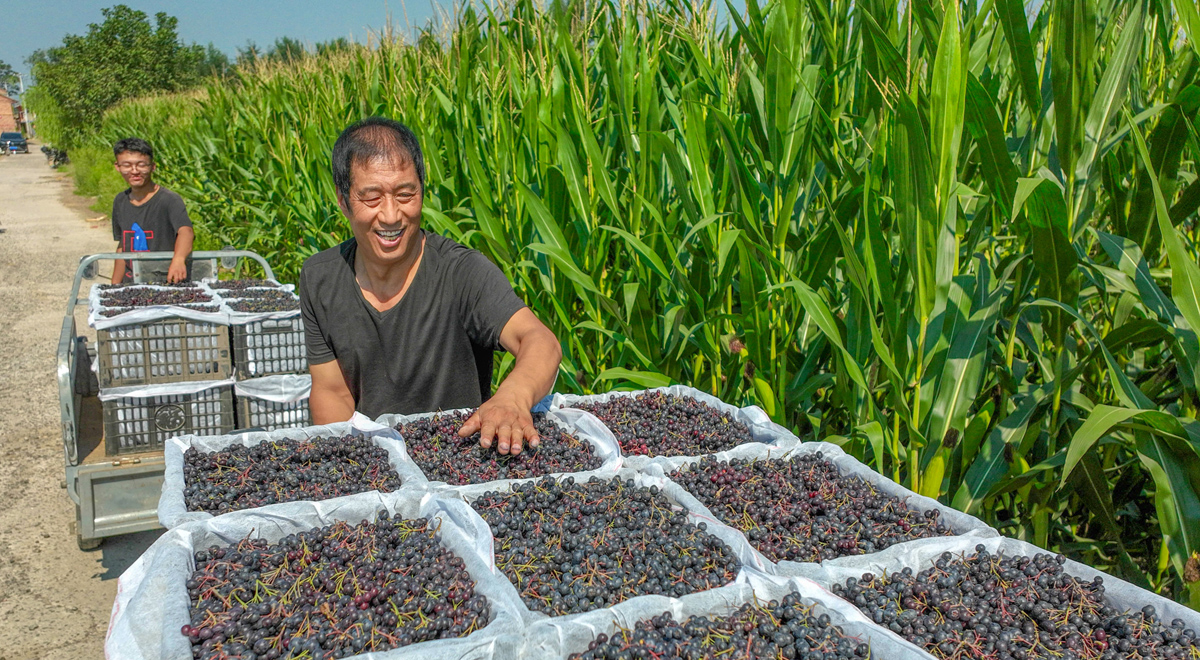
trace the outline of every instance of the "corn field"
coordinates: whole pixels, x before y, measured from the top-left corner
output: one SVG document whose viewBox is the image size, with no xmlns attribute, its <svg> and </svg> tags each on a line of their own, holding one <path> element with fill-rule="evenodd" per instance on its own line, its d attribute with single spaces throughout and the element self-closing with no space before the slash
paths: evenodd
<svg viewBox="0 0 1200 660">
<path fill-rule="evenodd" d="M 337 208 L 329 165 L 331 145 L 343 126 L 367 115 L 388 115 L 410 124 L 422 139 L 429 173 L 425 226 L 484 252 L 504 270 L 520 296 L 561 338 L 565 355 L 557 389 L 581 393 L 683 382 L 738 404 L 754 403 L 805 438 L 830 440 L 911 489 L 984 518 L 1003 532 L 1058 551 L 1200 607 L 1200 271 L 1198 267 L 1200 18 L 1193 0 L 1048 0 L 1031 16 L 1019 0 L 776 0 L 747 0 L 744 12 L 668 0 L 579 0 L 546 8 L 516 0 L 499 8 L 462 6 L 446 25 L 288 66 L 245 71 L 196 94 L 139 99 L 108 112 L 98 144 L 135 134 L 151 140 L 160 156 L 160 180 L 184 195 L 205 248 L 230 244 L 260 252 L 294 281 L 304 258 L 351 235 Z"/>
</svg>

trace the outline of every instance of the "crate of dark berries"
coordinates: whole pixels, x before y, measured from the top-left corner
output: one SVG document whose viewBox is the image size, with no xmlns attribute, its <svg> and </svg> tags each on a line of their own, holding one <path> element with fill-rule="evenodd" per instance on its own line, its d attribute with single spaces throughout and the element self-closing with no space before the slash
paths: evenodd
<svg viewBox="0 0 1200 660">
<path fill-rule="evenodd" d="M 503 484 L 498 490 L 472 493 L 461 489 L 438 491 L 443 498 L 462 497 L 487 526 L 493 539 L 494 564 L 511 582 L 523 604 L 528 622 L 579 615 L 652 595 L 683 599 L 732 583 L 744 567 L 762 571 L 762 564 L 739 533 L 717 522 L 695 514 L 671 499 L 662 487 L 662 479 L 623 469 L 614 478 L 579 481 L 570 476 Z"/>
<path fill-rule="evenodd" d="M 555 394 L 551 409 L 577 409 L 588 413 L 613 434 L 621 447 L 624 467 L 639 468 L 651 458 L 663 456 L 697 456 L 725 451 L 746 443 L 757 443 L 783 448 L 799 445 L 799 439 L 785 428 L 771 421 L 768 415 L 757 406 L 735 407 L 699 390 L 681 385 L 633 392 L 615 392 L 586 396 Z"/>
<path fill-rule="evenodd" d="M 825 660 L 928 660 L 927 656 L 909 643 L 897 639 L 876 627 L 854 608 L 815 583 L 801 578 L 783 578 L 747 571 L 733 584 L 704 592 L 686 600 L 661 597 L 646 597 L 576 617 L 538 621 L 527 627 L 522 657 L 574 660 L 606 660 L 610 658 L 653 658 L 659 660 L 723 660 L 727 658 L 821 658 Z"/>
<path fill-rule="evenodd" d="M 387 499 L 371 493 L 349 497 L 333 510 L 318 503 L 292 503 L 286 516 L 260 510 L 197 522 L 166 532 L 120 578 L 105 645 L 106 657 L 132 660 L 317 658 L 372 657 L 392 660 L 454 658 L 509 660 L 518 656 L 524 622 L 511 588 L 489 563 L 488 540 L 476 527 L 462 527 L 455 521 L 472 519 L 463 502 L 433 503 L 433 497 L 423 491 L 405 491 Z"/>
<path fill-rule="evenodd" d="M 859 559 L 855 566 L 796 565 L 803 573 L 860 610 L 868 619 L 940 660 L 1022 660 L 1200 658 L 1200 614 L 1191 609 L 1086 566 L 1018 540 L 998 537 L 986 539 L 960 537 L 908 548 L 897 547 Z"/>
<path fill-rule="evenodd" d="M 165 469 L 162 493 L 157 511 L 160 523 L 168 530 L 189 522 L 260 508 L 285 516 L 294 503 L 312 501 L 334 512 L 346 496 L 375 491 L 385 496 L 420 481 L 419 471 L 405 459 L 399 437 L 391 429 L 374 424 L 363 417 L 350 422 L 268 432 L 250 432 L 213 437 L 183 436 L 169 439 L 164 450 Z"/>
<path fill-rule="evenodd" d="M 896 545 L 961 535 L 985 538 L 997 536 L 997 532 L 978 519 L 917 494 L 876 473 L 833 444 L 810 441 L 782 451 L 761 444 L 741 446 L 729 451 L 699 458 L 653 458 L 642 471 L 666 477 L 673 496 L 704 515 L 713 517 L 740 531 L 770 565 L 798 562 L 854 562 L 854 557 L 875 553 Z"/>
<path fill-rule="evenodd" d="M 89 293 L 89 326 L 99 329 L 132 324 L 138 324 L 170 317 L 181 317 L 199 321 L 219 323 L 224 322 L 224 313 L 220 306 L 220 297 L 200 282 L 181 282 L 174 284 L 145 284 L 141 283 L 111 284 L 95 284 Z"/>
<path fill-rule="evenodd" d="M 593 476 L 612 477 L 621 466 L 621 456 L 615 441 L 607 430 L 594 424 L 589 428 L 580 426 L 580 422 L 588 423 L 587 416 L 578 411 L 568 410 L 531 413 L 540 439 L 537 447 L 524 446 L 519 454 L 499 454 L 495 443 L 489 448 L 481 448 L 479 432 L 464 438 L 457 434 L 474 410 L 462 409 L 452 411 L 405 416 L 385 415 L 377 419 L 378 424 L 391 427 L 403 438 L 406 456 L 419 468 L 432 487 L 460 487 L 477 493 L 496 488 L 508 481 L 534 479 L 545 476 L 570 474 L 581 481 Z"/>
</svg>

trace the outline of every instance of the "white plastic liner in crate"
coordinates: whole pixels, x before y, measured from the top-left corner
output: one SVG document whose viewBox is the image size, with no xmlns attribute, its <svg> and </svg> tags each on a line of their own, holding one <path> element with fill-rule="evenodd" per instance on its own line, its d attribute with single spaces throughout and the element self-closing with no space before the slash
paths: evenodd
<svg viewBox="0 0 1200 660">
<path fill-rule="evenodd" d="M 195 569 L 194 552 L 212 545 L 229 545 L 249 536 L 274 542 L 288 535 L 342 521 L 352 524 L 375 518 L 380 509 L 406 519 L 424 517 L 440 519 L 440 542 L 462 558 L 479 594 L 488 598 L 492 619 L 484 628 L 461 639 L 434 640 L 387 651 L 352 656 L 360 660 L 460 659 L 483 660 L 507 660 L 518 656 L 523 629 L 518 601 L 514 601 L 512 587 L 491 565 L 490 538 L 480 538 L 475 528 L 458 526 L 454 520 L 469 517 L 462 502 L 440 502 L 426 491 L 405 491 L 388 494 L 373 492 L 318 502 L 295 502 L 190 524 L 165 533 L 120 577 L 105 644 L 107 660 L 171 660 L 191 657 L 191 644 L 179 631 L 190 619 L 186 583 Z"/>
<path fill-rule="evenodd" d="M 735 530 L 676 501 L 680 509 L 687 511 L 688 518 L 693 524 L 705 523 L 706 532 L 718 538 L 729 546 L 744 569 L 766 573 L 760 555 L 750 547 L 744 536 Z M 436 492 L 441 499 L 447 501 L 459 498 L 469 504 L 489 491 L 510 492 L 517 479 L 504 482 L 445 488 Z M 532 624 L 539 621 L 569 622 L 578 617 L 588 617 L 600 612 L 605 612 L 613 608 L 604 608 L 580 614 L 571 614 L 552 617 L 544 613 L 531 611 L 521 599 L 515 585 L 509 582 L 512 594 L 520 603 L 525 622 Z M 668 498 L 672 499 L 666 488 L 666 480 L 630 469 L 620 469 L 613 475 L 603 480 L 608 481 L 615 477 L 624 481 L 633 480 L 635 485 L 645 487 L 657 486 Z M 462 527 L 477 525 L 490 541 L 495 540 L 486 522 L 473 508 L 465 511 L 474 521 L 457 520 Z M 645 600 L 670 599 L 664 596 L 645 595 L 631 598 L 613 607 L 633 603 L 632 607 Z M 679 602 L 689 602 L 713 590 L 709 589 L 678 598 Z M 561 482 L 573 474 L 554 476 L 555 481 Z M 503 571 L 497 570 L 498 574 L 503 575 Z"/>
<path fill-rule="evenodd" d="M 639 395 L 657 392 L 696 399 L 728 415 L 733 419 L 746 425 L 756 442 L 782 448 L 789 448 L 800 443 L 799 439 L 784 427 L 772 421 L 768 415 L 758 406 L 736 407 L 700 390 L 682 385 L 672 386 L 625 392 L 612 392 L 595 395 L 586 395 L 554 394 L 551 405 L 551 410 L 572 409 L 579 404 L 606 402 L 612 398 L 623 397 L 631 398 Z M 650 457 L 642 455 L 623 455 L 623 467 L 640 468 L 649 461 Z M 593 424 L 607 428 L 599 419 L 590 413 L 586 413 L 592 420 L 579 423 Z"/>
<path fill-rule="evenodd" d="M 852 558 L 854 562 L 780 565 L 780 575 L 807 577 L 827 589 L 836 584 L 845 584 L 849 578 L 860 579 L 865 572 L 878 575 L 891 574 L 909 567 L 915 573 L 932 567 L 943 552 L 950 552 L 957 559 L 975 554 L 976 545 L 982 545 L 991 554 L 1032 557 L 1039 554 L 1055 554 L 1017 539 L 998 537 L 984 539 L 967 537 L 950 537 L 935 540 L 931 543 L 897 545 L 880 552 Z M 1174 619 L 1181 619 L 1188 628 L 1200 632 L 1200 613 L 1185 606 L 1147 591 L 1116 577 L 1069 559 L 1062 565 L 1065 573 L 1088 583 L 1098 576 L 1103 578 L 1104 595 L 1118 612 L 1139 610 L 1148 604 L 1154 606 L 1160 621 L 1167 625 Z M 888 634 L 900 638 L 889 630 L 884 630 Z"/>
<path fill-rule="evenodd" d="M 171 318 L 182 318 L 200 322 L 219 324 L 228 324 L 228 317 L 219 295 L 215 294 L 202 283 L 197 283 L 197 287 L 212 296 L 212 301 L 205 303 L 193 303 L 197 305 L 218 306 L 218 311 L 207 312 L 181 305 L 159 305 L 133 308 L 126 312 L 109 317 L 102 316 L 101 311 L 108 308 L 101 303 L 101 298 L 104 291 L 101 283 L 95 283 L 89 293 L 88 325 L 100 330 L 126 325 L 141 324 Z M 181 287 L 171 287 L 149 284 L 137 284 L 133 286 L 159 290 L 179 291 Z"/>
<path fill-rule="evenodd" d="M 164 448 L 164 479 L 157 511 L 160 524 L 170 530 L 187 523 L 214 519 L 214 514 L 202 511 L 188 511 L 185 499 L 184 454 L 190 447 L 206 454 L 220 451 L 235 445 L 250 447 L 263 442 L 285 440 L 302 440 L 319 437 L 340 437 L 348 435 L 365 435 L 371 437 L 377 445 L 387 450 L 390 462 L 400 476 L 402 488 L 418 485 L 424 480 L 416 466 L 405 456 L 399 436 L 391 429 L 374 423 L 358 413 L 348 422 L 268 432 L 253 432 L 216 436 L 201 436 L 185 435 L 169 439 Z M 286 516 L 293 501 L 219 514 L 216 518 L 237 517 L 250 513 Z M 349 495 L 323 501 L 333 503 L 355 497 Z"/>
<path fill-rule="evenodd" d="M 557 424 L 567 432 L 579 439 L 588 442 L 602 462 L 600 467 L 593 470 L 565 473 L 555 473 L 522 479 L 508 479 L 461 486 L 452 486 L 445 482 L 429 480 L 422 472 L 421 482 L 435 489 L 444 488 L 467 489 L 481 494 L 490 490 L 511 490 L 511 484 L 537 480 L 547 476 L 558 477 L 573 476 L 577 481 L 585 482 L 592 476 L 610 480 L 622 466 L 622 457 L 615 438 L 603 425 L 596 425 L 594 417 L 582 411 L 565 409 L 546 412 L 547 419 Z M 439 415 L 462 413 L 470 413 L 474 409 L 458 409 L 449 411 L 408 415 L 385 414 L 376 419 L 376 423 L 394 429 L 399 425 Z M 407 453 L 407 443 L 403 455 L 415 468 L 420 469 Z M 536 406 L 533 412 L 540 412 Z"/>
<path fill-rule="evenodd" d="M 955 534 L 977 538 L 989 538 L 998 536 L 998 532 L 979 519 L 942 504 L 936 500 L 915 493 L 876 472 L 847 454 L 835 445 L 823 442 L 808 442 L 786 449 L 779 449 L 759 444 L 744 444 L 729 451 L 708 455 L 714 460 L 726 462 L 733 459 L 752 460 L 788 460 L 797 456 L 820 453 L 844 475 L 860 477 L 880 491 L 897 497 L 909 508 L 922 513 L 931 509 L 939 511 L 939 520 L 946 524 Z M 666 478 L 672 497 L 710 518 L 717 517 L 712 511 L 679 484 L 668 478 L 674 470 L 700 462 L 699 457 L 657 457 L 649 460 L 641 470 L 645 473 Z M 931 537 L 908 541 L 897 545 L 919 544 L 932 542 L 949 537 Z M 825 561 L 831 565 L 850 563 L 861 554 Z M 775 563 L 763 556 L 770 572 L 774 572 Z M 797 562 L 782 561 L 778 565 L 792 564 Z"/>
<path fill-rule="evenodd" d="M 245 420 L 239 419 L 239 423 L 249 427 L 267 427 L 268 432 L 274 428 L 308 426 L 310 416 L 307 402 L 311 392 L 311 376 L 307 374 L 282 374 L 234 382 L 234 393 L 238 400 L 236 408 L 241 412 L 244 399 L 252 419 Z"/>
<path fill-rule="evenodd" d="M 669 612 L 677 623 L 682 624 L 690 617 L 729 616 L 744 604 L 758 602 L 765 606 L 770 600 L 781 600 L 790 593 L 799 593 L 805 606 L 811 606 L 814 615 L 828 614 L 832 624 L 841 627 L 843 634 L 869 645 L 872 659 L 881 660 L 928 660 L 929 656 L 912 644 L 893 635 L 874 624 L 855 608 L 812 581 L 799 577 L 787 578 L 767 575 L 748 569 L 733 584 L 680 599 L 657 596 L 642 597 L 621 603 L 612 607 L 579 615 L 536 622 L 527 628 L 522 656 L 526 658 L 564 659 L 572 654 L 586 651 L 589 643 L 602 633 L 611 636 L 619 629 L 633 630 L 636 623 Z"/>
</svg>

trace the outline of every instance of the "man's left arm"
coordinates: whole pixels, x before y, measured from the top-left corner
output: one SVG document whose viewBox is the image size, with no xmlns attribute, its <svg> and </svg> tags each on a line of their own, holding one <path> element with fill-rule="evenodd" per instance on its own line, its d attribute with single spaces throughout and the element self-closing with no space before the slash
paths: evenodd
<svg viewBox="0 0 1200 660">
<path fill-rule="evenodd" d="M 512 315 L 502 329 L 499 340 L 501 345 L 516 358 L 513 368 L 490 399 L 483 403 L 463 425 L 459 436 L 466 437 L 478 431 L 481 435 L 481 445 L 487 449 L 495 439 L 499 454 L 519 454 L 525 442 L 535 448 L 540 441 L 529 410 L 548 393 L 554 385 L 562 355 L 561 347 L 555 335 L 525 306 Z"/>
<path fill-rule="evenodd" d="M 187 272 L 186 261 L 192 250 L 194 239 L 194 231 L 191 226 L 186 226 L 177 230 L 172 259 L 169 267 L 167 280 L 171 283 L 187 280 Z"/>
<path fill-rule="evenodd" d="M 172 195 L 170 202 L 167 206 L 168 221 L 176 234 L 172 259 L 168 271 L 168 282 L 172 283 L 187 280 L 187 260 L 192 251 L 194 240 L 194 230 L 184 202 L 181 197 Z"/>
</svg>

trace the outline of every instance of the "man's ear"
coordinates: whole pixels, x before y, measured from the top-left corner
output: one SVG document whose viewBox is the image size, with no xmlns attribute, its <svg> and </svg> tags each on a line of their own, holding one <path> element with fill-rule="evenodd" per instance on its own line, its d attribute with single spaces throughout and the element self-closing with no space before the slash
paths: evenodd
<svg viewBox="0 0 1200 660">
<path fill-rule="evenodd" d="M 345 197 L 341 192 L 337 192 L 336 196 L 339 208 L 345 217 L 349 219 L 351 214 L 349 210 L 347 201 Z"/>
</svg>

